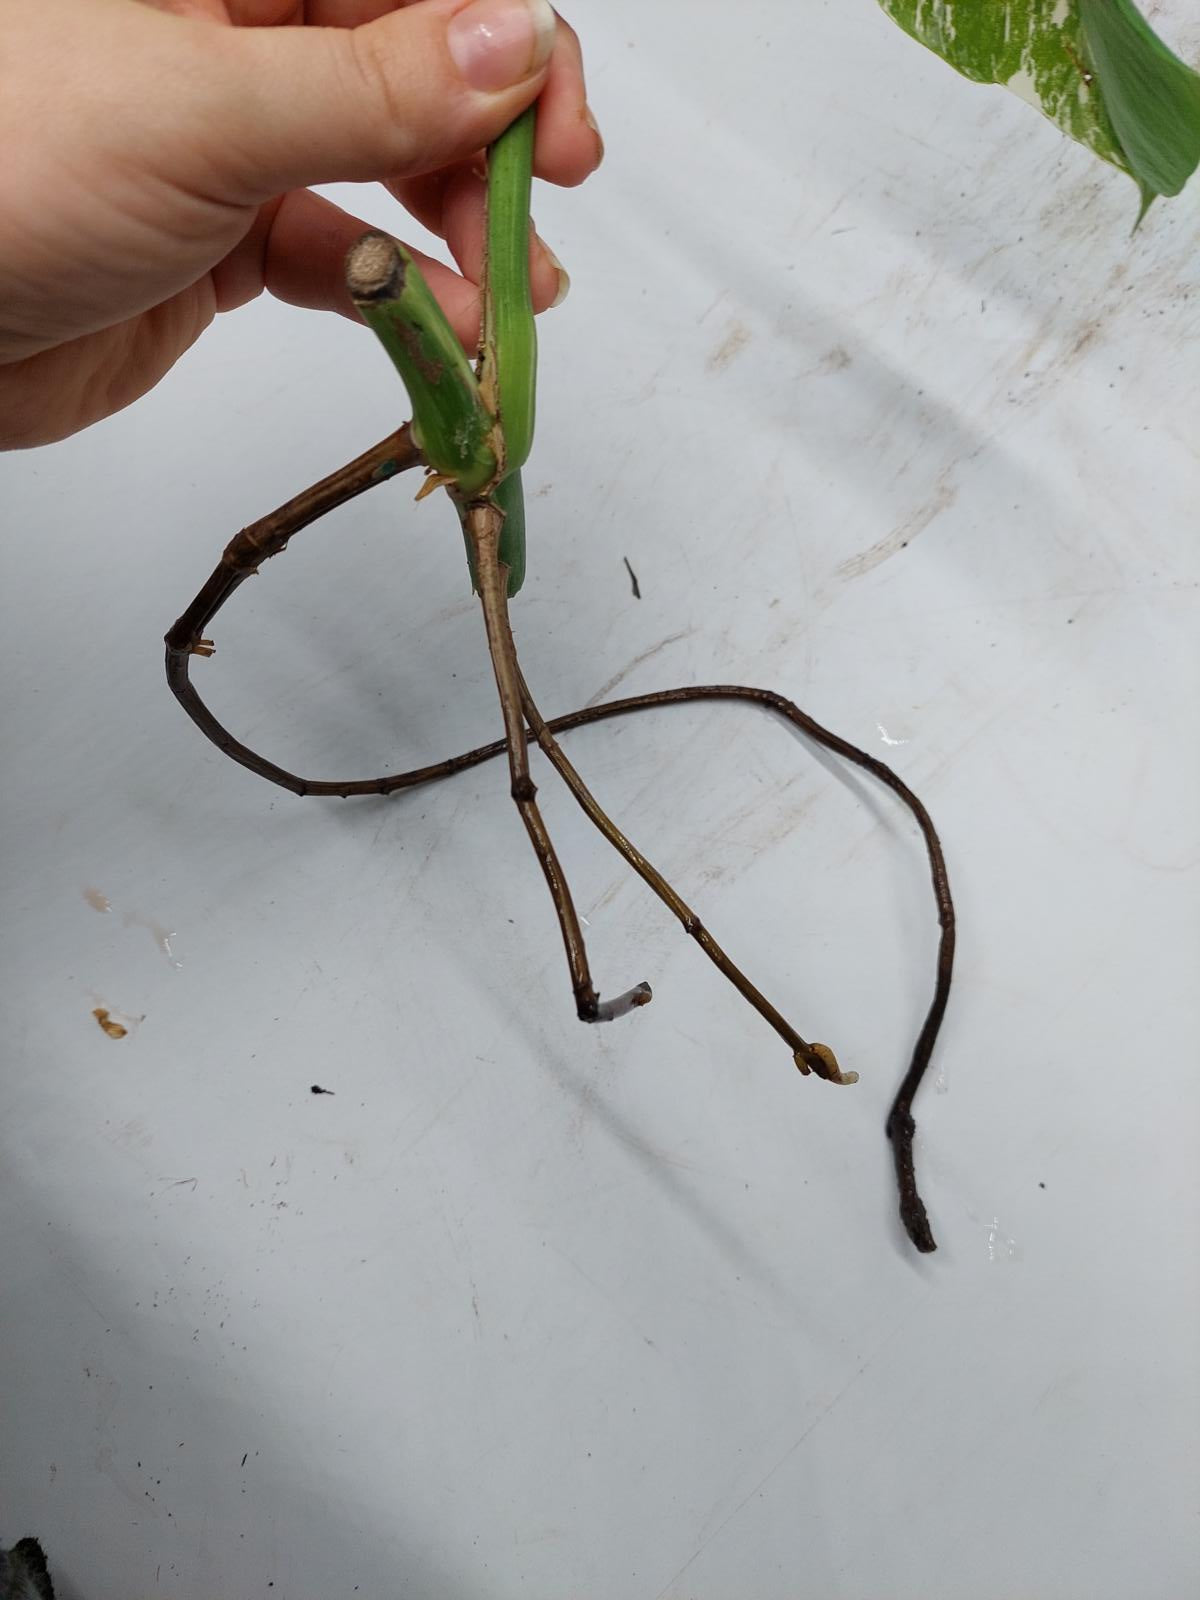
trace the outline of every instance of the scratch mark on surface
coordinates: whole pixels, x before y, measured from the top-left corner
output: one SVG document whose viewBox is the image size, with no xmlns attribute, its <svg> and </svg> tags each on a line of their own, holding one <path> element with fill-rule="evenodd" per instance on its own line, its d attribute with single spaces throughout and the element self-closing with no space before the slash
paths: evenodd
<svg viewBox="0 0 1200 1600">
<path fill-rule="evenodd" d="M 394 1152 L 386 1170 L 390 1170 L 396 1159 L 401 1159 L 409 1155 L 429 1134 L 460 1097 L 467 1093 L 480 1076 L 481 1069 L 476 1069 L 444 1099 L 435 1108 L 418 1131 L 403 1145 Z"/>
<path fill-rule="evenodd" d="M 696 320 L 698 326 L 702 324 L 721 302 L 726 296 L 727 291 L 721 290 L 714 298 Z"/>
<path fill-rule="evenodd" d="M 641 1328 L 631 1315 L 626 1311 L 621 1301 L 580 1266 L 574 1258 L 551 1243 L 551 1248 L 558 1257 L 571 1268 L 597 1293 L 619 1320 L 625 1324 L 647 1347 L 657 1351 L 657 1345 Z"/>
<path fill-rule="evenodd" d="M 589 915 L 594 916 L 612 902 L 628 880 L 623 878 L 614 879 L 594 902 L 588 908 Z"/>
<path fill-rule="evenodd" d="M 109 1479 L 123 1496 L 134 1506 L 141 1506 L 144 1497 L 116 1464 L 115 1449 L 112 1445 L 103 1445 L 98 1448 L 95 1460 L 96 1469 Z M 104 1425 L 98 1418 L 97 1428 Z"/>
<path fill-rule="evenodd" d="M 861 577 L 904 548 L 940 515 L 954 504 L 958 493 L 957 486 L 940 480 L 932 497 L 889 534 L 872 546 L 840 564 L 836 574 L 843 579 Z"/>
<path fill-rule="evenodd" d="M 666 637 L 637 655 L 623 668 L 601 686 L 585 704 L 590 707 L 600 702 L 632 672 L 639 666 L 672 644 L 691 636 L 696 632 L 695 627 L 688 627 Z"/>
<path fill-rule="evenodd" d="M 809 1424 L 795 1441 L 765 1474 L 732 1509 L 655 1596 L 655 1600 L 664 1600 L 680 1579 L 746 1506 L 759 1495 L 771 1479 L 786 1465 L 815 1430 L 868 1371 L 880 1352 L 876 1351 L 855 1372 Z M 893 1334 L 884 1343 L 890 1343 Z"/>
<path fill-rule="evenodd" d="M 165 1188 L 159 1193 L 164 1193 L 173 1188 L 191 1185 L 194 1194 L 198 1184 L 198 1177 L 193 1177 L 169 1182 L 162 1180 L 165 1184 Z"/>
</svg>

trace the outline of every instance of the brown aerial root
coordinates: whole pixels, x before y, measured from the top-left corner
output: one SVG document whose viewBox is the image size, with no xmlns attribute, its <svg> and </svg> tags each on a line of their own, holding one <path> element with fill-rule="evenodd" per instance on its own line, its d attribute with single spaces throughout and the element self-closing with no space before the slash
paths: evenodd
<svg viewBox="0 0 1200 1600">
<path fill-rule="evenodd" d="M 498 556 L 501 515 L 488 503 L 469 506 L 464 521 L 471 544 L 504 724 L 505 737 L 426 767 L 370 779 L 319 781 L 294 775 L 240 743 L 207 708 L 190 680 L 190 658 L 214 653 L 206 629 L 231 595 L 266 560 L 282 551 L 297 532 L 378 483 L 424 462 L 407 426 L 235 535 L 204 587 L 165 637 L 168 684 L 192 720 L 222 752 L 265 779 L 302 796 L 385 795 L 447 778 L 506 753 L 512 795 L 545 877 L 559 921 L 578 1015 L 587 1022 L 610 1021 L 651 1001 L 650 986 L 641 982 L 614 1000 L 601 1001 L 592 982 L 584 937 L 563 869 L 538 808 L 528 762 L 528 745 L 537 742 L 591 822 L 672 912 L 712 962 L 787 1044 L 799 1071 L 842 1085 L 856 1082 L 857 1073 L 841 1070 L 830 1047 L 803 1039 L 730 958 L 686 902 L 604 812 L 558 743 L 557 734 L 622 715 L 700 701 L 741 701 L 778 714 L 811 741 L 865 771 L 893 792 L 915 819 L 926 848 L 940 931 L 934 995 L 885 1125 L 895 1162 L 901 1220 L 916 1249 L 925 1253 L 936 1248 L 914 1171 L 912 1104 L 932 1056 L 950 994 L 955 946 L 955 916 L 942 846 L 926 807 L 890 767 L 822 726 L 790 700 L 770 689 L 726 684 L 691 686 L 626 697 L 549 719 L 543 719 L 520 669 L 508 619 L 505 569 Z"/>
</svg>

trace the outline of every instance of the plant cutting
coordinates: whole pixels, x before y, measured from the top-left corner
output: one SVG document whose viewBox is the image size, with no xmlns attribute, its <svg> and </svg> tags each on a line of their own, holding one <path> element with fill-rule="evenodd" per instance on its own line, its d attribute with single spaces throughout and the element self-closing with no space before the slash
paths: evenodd
<svg viewBox="0 0 1200 1600">
<path fill-rule="evenodd" d="M 581 924 L 563 868 L 540 811 L 527 757 L 530 742 L 539 745 L 591 821 L 680 921 L 687 933 L 787 1045 L 797 1070 L 836 1084 L 853 1084 L 858 1073 L 843 1071 L 829 1046 L 806 1039 L 744 974 L 689 905 L 607 815 L 560 746 L 557 734 L 592 722 L 672 704 L 719 699 L 756 703 L 787 718 L 809 738 L 875 775 L 912 810 L 926 842 L 941 928 L 935 995 L 887 1126 L 895 1154 L 904 1224 L 919 1250 L 935 1246 L 913 1171 L 911 1102 L 933 1049 L 949 994 L 954 951 L 954 916 L 942 847 L 924 806 L 891 769 L 819 725 L 779 693 L 737 685 L 692 686 L 622 699 L 551 719 L 544 718 L 520 669 L 507 606 L 520 587 L 526 566 L 521 471 L 533 442 L 537 341 L 529 289 L 529 202 L 535 111 L 531 106 L 488 151 L 482 329 L 477 362 L 472 366 L 407 249 L 382 233 L 369 232 L 349 251 L 345 279 L 356 306 L 403 378 L 413 411 L 412 420 L 369 451 L 235 536 L 208 582 L 166 636 L 167 680 L 186 711 L 223 752 L 260 775 L 300 795 L 388 794 L 445 778 L 501 754 L 507 755 L 511 793 L 549 888 L 561 931 L 577 1015 L 589 1024 L 610 1021 L 648 1003 L 653 995 L 646 981 L 604 1000 L 593 983 Z M 218 611 L 242 582 L 302 529 L 351 498 L 418 466 L 426 472 L 418 498 L 441 491 L 450 500 L 465 537 L 471 580 L 480 600 L 504 726 L 504 739 L 419 770 L 367 779 L 319 782 L 287 772 L 238 741 L 204 705 L 190 677 L 190 658 L 214 653 L 207 631 Z"/>
<path fill-rule="evenodd" d="M 803 1036 L 733 961 L 690 906 L 604 811 L 563 750 L 556 735 L 593 722 L 693 701 L 732 701 L 757 705 L 786 719 L 806 737 L 866 771 L 889 788 L 913 814 L 925 844 L 940 931 L 933 996 L 885 1125 L 895 1161 L 901 1222 L 918 1251 L 937 1248 L 915 1177 L 913 1101 L 933 1052 L 950 993 L 955 949 L 955 917 L 943 850 L 926 808 L 892 769 L 833 733 L 774 690 L 727 684 L 690 686 L 630 697 L 546 719 L 521 671 L 510 624 L 509 601 L 519 592 L 525 572 L 525 515 L 521 476 L 535 434 L 536 338 L 529 289 L 529 198 L 536 108 L 530 107 L 490 149 L 487 156 L 487 206 L 480 342 L 475 363 L 468 359 L 407 249 L 383 233 L 369 232 L 349 251 L 345 279 L 356 306 L 401 376 L 409 395 L 413 419 L 365 453 L 236 534 L 201 591 L 165 637 L 169 685 L 190 717 L 223 752 L 252 771 L 298 795 L 385 795 L 443 779 L 503 754 L 508 760 L 510 790 L 551 894 L 563 941 L 577 1015 L 588 1024 L 610 1021 L 647 1004 L 653 996 L 646 981 L 603 1000 L 593 983 L 583 931 L 564 870 L 538 806 L 527 755 L 531 742 L 539 746 L 593 824 L 676 917 L 685 931 L 784 1042 L 799 1073 L 848 1086 L 858 1073 L 842 1069 L 832 1049 Z M 500 705 L 503 738 L 424 768 L 367 779 L 314 780 L 287 771 L 243 744 L 213 716 L 191 681 L 191 659 L 213 654 L 210 623 L 241 583 L 306 527 L 345 502 L 418 466 L 425 472 L 418 499 L 441 493 L 450 503 L 462 530 L 473 588 L 479 597 Z M 1145 154 L 1161 147 L 1153 130 L 1143 140 L 1127 116 L 1120 162 L 1142 185 L 1143 204 L 1184 180 L 1179 150 L 1156 166 Z M 971 13 L 969 4 L 902 7 L 884 5 L 935 48 L 955 45 L 961 30 L 950 26 L 950 12 Z M 1057 12 L 1088 9 L 1102 0 L 1040 5 L 1032 0 L 1027 7 L 1058 28 Z M 1088 71 L 1107 86 L 1111 77 L 1086 33 L 1079 35 Z M 943 31 L 935 36 L 929 19 L 937 13 Z M 1124 104 L 1114 89 L 1104 104 Z"/>
</svg>

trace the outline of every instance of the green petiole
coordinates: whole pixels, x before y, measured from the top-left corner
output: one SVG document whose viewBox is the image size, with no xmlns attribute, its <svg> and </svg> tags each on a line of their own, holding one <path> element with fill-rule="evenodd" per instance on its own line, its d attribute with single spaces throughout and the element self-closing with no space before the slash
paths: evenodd
<svg viewBox="0 0 1200 1600">
<path fill-rule="evenodd" d="M 498 557 L 507 570 L 507 594 L 511 599 L 523 584 L 526 562 L 524 499 L 520 471 L 530 452 L 535 426 L 537 342 L 529 274 L 531 181 L 537 105 L 530 105 L 488 151 L 487 203 L 480 380 L 484 395 L 502 419 L 504 477 L 492 496 L 504 516 Z"/>
<path fill-rule="evenodd" d="M 534 434 L 537 345 L 529 275 L 531 178 L 537 107 L 529 106 L 489 149 L 487 164 L 487 204 L 480 381 L 487 403 L 503 419 L 504 471 L 518 470 L 528 458 Z"/>
</svg>

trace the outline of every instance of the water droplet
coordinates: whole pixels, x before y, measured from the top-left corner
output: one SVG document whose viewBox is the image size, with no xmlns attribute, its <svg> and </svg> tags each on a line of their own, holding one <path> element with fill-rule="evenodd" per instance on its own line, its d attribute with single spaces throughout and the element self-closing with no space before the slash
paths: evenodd
<svg viewBox="0 0 1200 1600">
<path fill-rule="evenodd" d="M 989 1260 L 995 1262 L 1001 1260 L 1015 1260 L 1020 1258 L 1020 1251 L 1017 1241 L 1003 1232 L 998 1217 L 994 1216 L 988 1228 L 988 1248 Z"/>
</svg>

